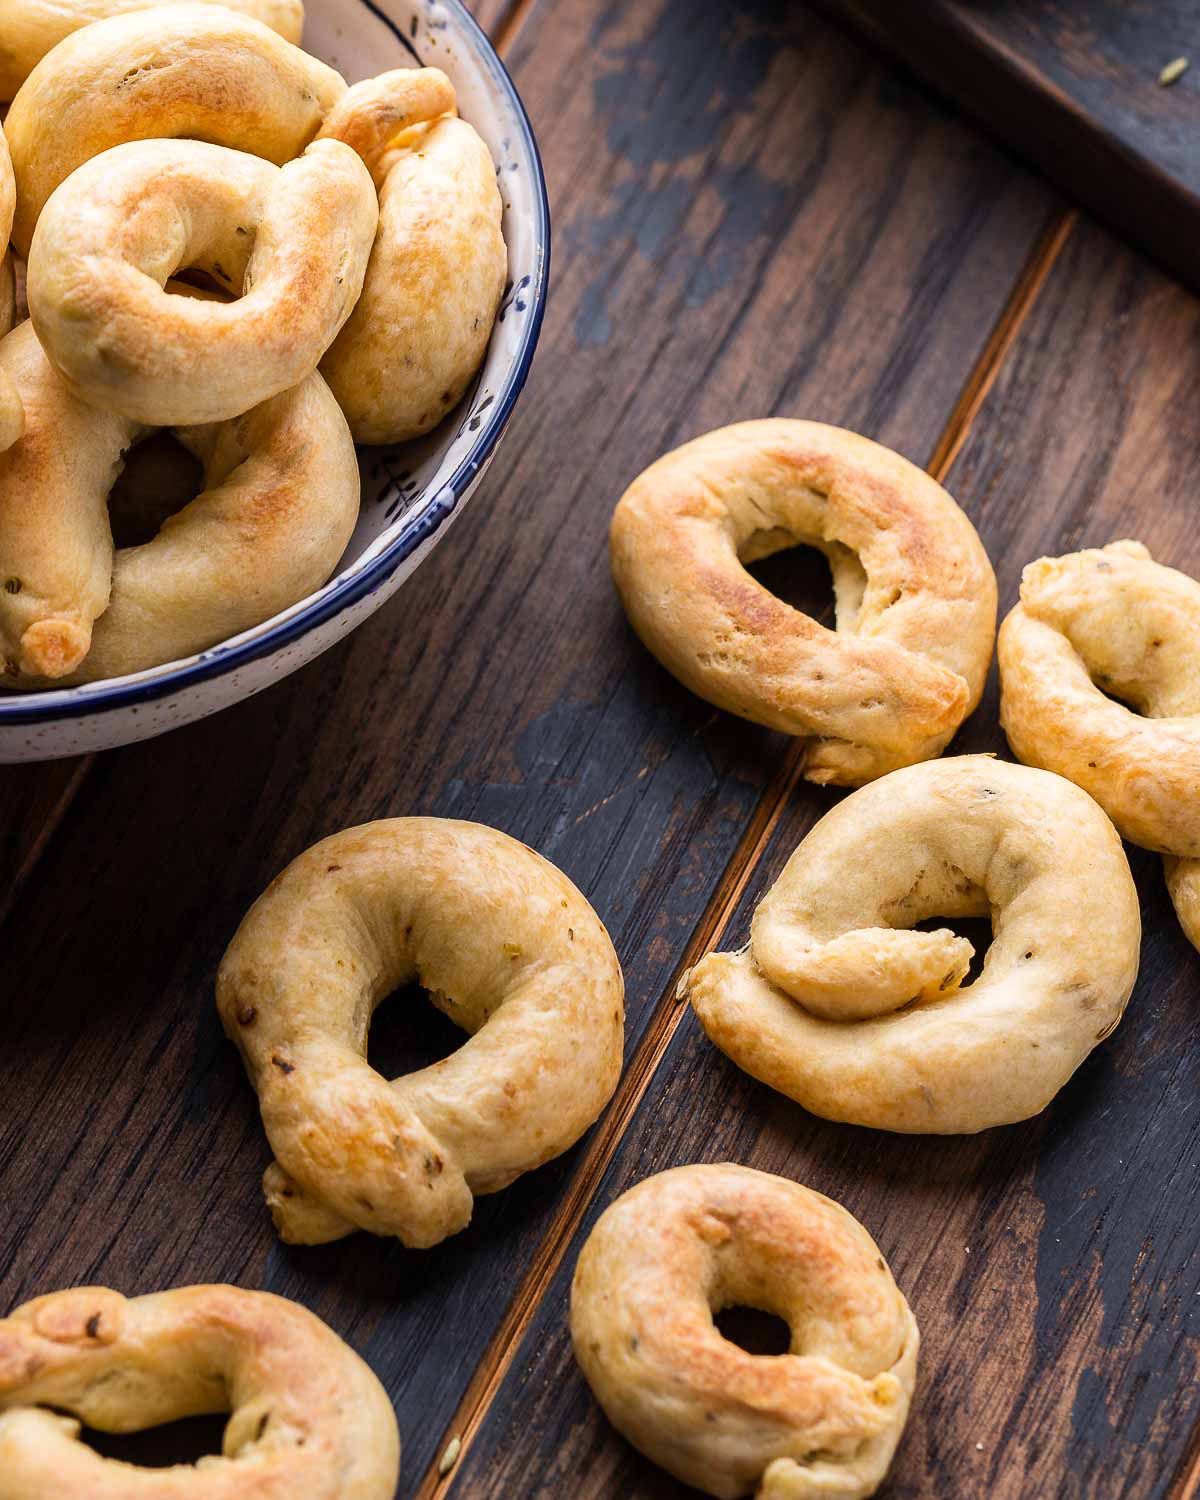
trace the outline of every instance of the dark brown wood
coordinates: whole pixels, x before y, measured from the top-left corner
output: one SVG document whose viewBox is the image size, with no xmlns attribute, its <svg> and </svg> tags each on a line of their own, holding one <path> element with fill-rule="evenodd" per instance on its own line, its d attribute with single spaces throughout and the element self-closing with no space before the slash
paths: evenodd
<svg viewBox="0 0 1200 1500">
<path fill-rule="evenodd" d="M 290 857 L 330 830 L 373 817 L 419 811 L 478 818 L 516 833 L 560 864 L 586 891 L 611 928 L 627 973 L 630 1049 L 635 1048 L 786 751 L 782 739 L 725 719 L 675 686 L 627 632 L 607 576 L 606 522 L 622 483 L 664 448 L 723 420 L 776 410 L 847 422 L 927 460 L 1056 205 L 1034 180 L 803 8 L 781 13 L 766 0 L 698 11 L 688 0 L 594 7 L 586 0 L 545 0 L 524 20 L 512 61 L 545 147 L 557 224 L 552 305 L 530 387 L 483 490 L 441 550 L 389 607 L 333 652 L 257 699 L 152 743 L 105 756 L 8 922 L 5 960 L 7 1043 L 0 1065 L 0 1285 L 5 1306 L 71 1281 L 103 1280 L 129 1291 L 206 1278 L 263 1286 L 303 1300 L 364 1352 L 395 1396 L 406 1445 L 404 1494 L 426 1473 L 464 1389 L 555 1216 L 580 1150 L 480 1204 L 471 1230 L 424 1255 L 362 1236 L 316 1252 L 281 1248 L 263 1214 L 256 1180 L 268 1156 L 253 1099 L 215 1019 L 211 982 L 223 948 L 247 904 Z M 395 1007 L 383 1019 L 395 1067 L 452 1044 Z"/>
<path fill-rule="evenodd" d="M 467 0 L 467 7 L 491 38 L 498 41 L 502 48 L 508 37 L 508 32 L 521 11 L 527 8 L 527 0 Z"/>
<path fill-rule="evenodd" d="M 0 884 L 0 926 L 5 919 L 66 814 L 92 764 L 92 757 L 81 757 L 51 763 L 0 767 L 0 785 L 3 789 L 3 800 L 0 804 L 0 867 L 5 872 Z"/>
<path fill-rule="evenodd" d="M 1159 858 L 1130 851 L 1143 902 L 1145 936 L 1139 981 L 1124 1022 L 1039 1119 L 966 1139 L 907 1138 L 826 1124 L 743 1075 L 708 1043 L 688 1010 L 587 1218 L 644 1175 L 686 1161 L 731 1159 L 801 1180 L 845 1203 L 876 1235 L 923 1328 L 919 1397 L 886 1494 L 889 1500 L 974 1497 L 1186 1497 L 1196 1489 L 1194 1430 L 1200 1414 L 1200 1280 L 1192 1213 L 1200 1145 L 1195 1102 L 1200 1088 L 1199 958 L 1183 937 L 1164 892 Z M 1200 304 L 1094 226 L 1082 226 L 1064 249 L 974 422 L 948 483 L 978 524 L 1001 579 L 1002 608 L 1012 604 L 1022 565 L 1036 556 L 1136 535 L 1162 560 L 1200 575 L 1200 540 L 1194 501 L 1200 476 Z M 567 1287 L 580 1237 L 548 1293 L 451 1494 L 672 1498 L 688 1492 L 655 1471 L 609 1430 L 575 1369 L 565 1329 Z M 799 785 L 720 946 L 744 943 L 752 910 L 796 844 L 835 795 Z M 1007 751 L 996 722 L 995 679 L 983 704 L 951 749 Z"/>
<path fill-rule="evenodd" d="M 982 0 L 923 0 L 917 4 L 896 4 L 894 0 L 818 0 L 827 11 L 845 19 L 972 115 L 985 129 L 1014 148 L 1074 200 L 1080 202 L 1200 291 L 1200 269 L 1192 248 L 1200 234 L 1200 17 L 1190 0 L 1157 0 L 1152 4 L 1129 4 L 1122 0 L 1013 0 L 999 5 Z M 1170 87 L 1158 83 L 1163 67 L 1182 55 L 1194 66 Z"/>
</svg>

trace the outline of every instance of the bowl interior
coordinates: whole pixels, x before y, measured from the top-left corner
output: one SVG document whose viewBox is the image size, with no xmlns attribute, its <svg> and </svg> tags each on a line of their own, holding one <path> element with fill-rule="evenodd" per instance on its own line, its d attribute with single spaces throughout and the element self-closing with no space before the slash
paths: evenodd
<svg viewBox="0 0 1200 1500">
<path fill-rule="evenodd" d="M 544 292 L 548 231 L 543 177 L 528 121 L 503 66 L 459 0 L 306 0 L 305 49 L 337 68 L 352 83 L 396 67 L 432 64 L 444 69 L 456 87 L 460 114 L 480 133 L 495 161 L 504 208 L 503 229 L 509 260 L 508 282 L 484 363 L 461 403 L 428 436 L 406 445 L 358 448 L 362 493 L 359 522 L 334 575 L 323 588 L 261 624 L 199 654 L 123 678 L 62 690 L 0 697 L 0 720 L 42 718 L 118 702 L 154 683 L 168 689 L 263 654 L 329 616 L 340 604 L 379 586 L 447 518 L 490 454 L 527 372 L 537 334 Z"/>
</svg>

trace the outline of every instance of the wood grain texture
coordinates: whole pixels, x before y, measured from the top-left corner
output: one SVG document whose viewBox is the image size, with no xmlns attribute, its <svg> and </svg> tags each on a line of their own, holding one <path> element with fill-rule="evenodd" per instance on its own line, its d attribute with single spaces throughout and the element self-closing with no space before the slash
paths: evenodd
<svg viewBox="0 0 1200 1500">
<path fill-rule="evenodd" d="M 503 51 L 510 31 L 522 11 L 527 8 L 527 0 L 467 0 L 467 7 L 479 24 Z"/>
<path fill-rule="evenodd" d="M 1200 290 L 1200 271 L 1191 249 L 1200 230 L 1200 155 L 1194 148 L 1200 124 L 1200 17 L 1190 0 L 1159 0 L 1132 5 L 1125 0 L 1017 0 L 1004 4 L 982 4 L 975 0 L 926 0 L 920 5 L 897 6 L 893 0 L 819 0 L 825 10 L 847 20 L 973 116 L 988 131 L 1009 144 L 1064 191 L 1175 272 L 1194 289 Z M 1163 66 L 1183 55 L 1194 67 L 1170 88 L 1158 84 Z"/>
<path fill-rule="evenodd" d="M 907 1138 L 828 1124 L 744 1076 L 705 1040 L 690 1010 L 682 1010 L 673 1042 L 587 1219 L 643 1176 L 680 1162 L 731 1159 L 796 1178 L 844 1202 L 877 1237 L 923 1328 L 923 1354 L 917 1405 L 885 1494 L 891 1500 L 937 1497 L 1191 1497 L 1196 1481 L 1194 1430 L 1200 1413 L 1200 1285 L 1191 1203 L 1199 1161 L 1200 1023 L 1195 1004 L 1200 960 L 1181 934 L 1164 891 L 1159 858 L 1131 849 L 1146 924 L 1140 977 L 1125 1020 L 1038 1120 L 964 1139 Z M 1093 226 L 1082 227 L 1065 248 L 1004 362 L 948 479 L 978 525 L 1000 576 L 1002 609 L 1013 603 L 1022 564 L 1038 556 L 1135 534 L 1162 560 L 1200 575 L 1200 544 L 1193 499 L 1200 477 L 1200 304 Z M 572 1252 L 547 1297 L 451 1493 L 457 1497 L 509 1494 L 518 1476 L 524 1494 L 671 1498 L 689 1492 L 654 1470 L 608 1428 L 572 1362 L 565 1322 Z M 744 943 L 752 910 L 804 833 L 836 797 L 804 786 L 796 791 L 720 947 Z M 1002 752 L 994 672 L 987 697 L 950 750 Z"/>
<path fill-rule="evenodd" d="M 0 802 L 0 866 L 5 873 L 0 885 L 0 926 L 5 919 L 67 813 L 92 764 L 92 757 L 79 757 L 50 763 L 0 767 L 0 786 L 4 790 Z"/>
<path fill-rule="evenodd" d="M 470 1231 L 420 1255 L 363 1236 L 314 1252 L 279 1247 L 260 1206 L 257 1178 L 268 1156 L 253 1099 L 215 1020 L 211 979 L 244 908 L 288 859 L 329 830 L 374 817 L 419 811 L 483 819 L 537 846 L 582 886 L 610 927 L 626 968 L 630 1049 L 634 1048 L 785 751 L 780 738 L 724 720 L 674 685 L 628 635 L 607 575 L 606 522 L 623 482 L 665 447 L 732 417 L 780 410 L 847 422 L 926 459 L 1055 204 L 1038 184 L 805 10 L 761 1 L 699 11 L 686 0 L 607 7 L 546 1 L 526 18 L 512 62 L 545 148 L 558 229 L 551 309 L 531 384 L 485 486 L 445 544 L 391 605 L 323 659 L 236 710 L 105 758 L 10 921 L 6 954 L 9 1042 L 0 1065 L 1 1288 L 5 1306 L 62 1283 L 103 1279 L 126 1291 L 222 1277 L 300 1298 L 363 1351 L 394 1394 L 406 1443 L 404 1494 L 425 1474 L 466 1384 L 554 1216 L 579 1150 L 479 1206 Z M 398 1002 L 383 1013 L 394 1067 L 439 1054 L 452 1040 Z"/>
</svg>

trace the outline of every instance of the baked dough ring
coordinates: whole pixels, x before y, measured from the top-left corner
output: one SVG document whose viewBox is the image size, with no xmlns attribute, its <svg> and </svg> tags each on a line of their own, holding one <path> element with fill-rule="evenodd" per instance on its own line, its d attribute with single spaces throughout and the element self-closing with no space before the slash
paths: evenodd
<svg viewBox="0 0 1200 1500">
<path fill-rule="evenodd" d="M 700 697 L 747 719 L 809 740 L 804 773 L 811 782 L 859 785 L 898 767 L 938 755 L 979 699 L 991 655 L 996 611 L 995 578 L 978 536 L 964 513 L 932 478 L 891 451 L 844 430 L 809 422 L 778 419 L 743 423 L 710 433 L 661 458 L 634 481 L 617 506 L 611 530 L 612 567 L 617 588 L 635 631 L 669 671 Z M 831 563 L 837 607 L 836 634 L 770 594 L 742 566 L 797 544 L 817 547 Z"/>
<path fill-rule="evenodd" d="M 15 184 L 5 137 L 0 129 L 0 337 L 12 328 L 15 316 L 15 282 L 11 254 L 7 249 L 15 200 Z M 24 425 L 23 411 L 16 391 L 10 379 L 0 369 L 0 453 L 11 446 L 21 435 Z"/>
<path fill-rule="evenodd" d="M 1168 891 L 1185 935 L 1196 948 L 1200 950 L 1200 859 L 1181 859 L 1165 855 L 1164 864 Z"/>
<path fill-rule="evenodd" d="M 1168 886 L 1188 937 L 1200 947 L 1195 893 L 1200 877 L 1187 867 L 1200 856 L 1200 581 L 1154 562 L 1143 544 L 1128 540 L 1030 564 L 1023 572 L 1020 601 L 1007 617 L 1000 632 L 1001 720 L 1013 750 L 1023 761 L 1057 771 L 1091 793 L 1126 838 L 1149 849 L 1182 858 L 1182 864 L 1168 863 Z"/>
<path fill-rule="evenodd" d="M 342 407 L 358 443 L 404 442 L 433 428 L 461 398 L 485 353 L 507 276 L 507 253 L 501 230 L 502 202 L 490 153 L 474 129 L 455 115 L 455 92 L 446 75 L 435 68 L 394 71 L 352 87 L 328 115 L 319 135 L 344 140 L 362 154 L 379 190 L 380 221 L 360 300 L 320 366 Z"/>
<path fill-rule="evenodd" d="M 349 541 L 358 513 L 359 475 L 353 444 L 341 413 L 319 374 L 228 424 L 178 430 L 176 436 L 205 466 L 205 491 L 165 522 L 155 539 L 114 552 L 106 502 L 126 452 L 148 429 L 77 400 L 53 370 L 27 321 L 0 342 L 0 367 L 16 382 L 30 420 L 24 438 L 0 456 L 0 646 L 6 687 L 62 686 L 126 674 L 192 654 L 269 618 L 325 582 Z"/>
<path fill-rule="evenodd" d="M 119 145 L 86 163 L 55 191 L 38 221 L 28 266 L 27 294 L 31 318 L 45 352 L 79 395 L 94 405 L 157 426 L 214 422 L 232 418 L 297 384 L 312 372 L 354 305 L 362 284 L 379 211 L 370 177 L 356 153 L 338 141 L 318 141 L 282 169 L 255 156 L 196 141 L 154 141 Z M 199 269 L 239 297 L 229 303 L 174 296 L 164 284 L 181 268 Z"/>
<path fill-rule="evenodd" d="M 399 1471 L 399 1435 L 389 1397 L 367 1365 L 321 1321 L 297 1304 L 267 1293 L 209 1284 L 128 1299 L 104 1287 L 82 1287 L 50 1294 L 25 1304 L 0 1322 L 0 1500 L 43 1500 L 51 1495 L 86 1500 L 317 1500 L 393 1500 Z M 220 1456 L 203 1457 L 196 1465 L 149 1470 L 105 1458 L 79 1440 L 80 1424 L 108 1433 L 135 1432 L 186 1417 L 231 1411 Z"/>
<path fill-rule="evenodd" d="M 286 41 L 257 20 L 212 3 L 177 3 L 99 20 L 62 40 L 34 69 L 16 95 L 4 125 L 12 153 L 19 193 L 12 238 L 19 253 L 27 257 L 37 219 L 52 192 L 79 166 L 110 147 L 137 140 L 189 137 L 244 151 L 281 165 L 300 154 L 313 138 L 323 118 L 347 87 L 338 73 Z"/>
<path fill-rule="evenodd" d="M 156 5 L 178 3 L 178 0 L 0 0 L 0 101 L 11 100 L 27 76 L 42 57 L 67 36 L 86 25 L 115 15 Z M 246 14 L 264 23 L 290 43 L 300 43 L 305 13 L 301 0 L 223 0 L 229 9 Z"/>
<path fill-rule="evenodd" d="M 571 1289 L 571 1330 L 576 1356 L 596 1397 L 613 1424 L 646 1456 L 686 1483 L 726 1500 L 755 1491 L 762 1500 L 852 1500 L 874 1494 L 886 1473 L 907 1419 L 915 1379 L 919 1337 L 915 1320 L 869 1234 L 843 1207 L 797 1183 L 733 1164 L 682 1166 L 646 1179 L 617 1199 L 601 1216 L 581 1252 Z M 791 1350 L 783 1356 L 754 1356 L 721 1336 L 712 1315 L 730 1305 L 748 1305 L 776 1314 L 791 1326 Z"/>
<path fill-rule="evenodd" d="M 617 1086 L 623 1039 L 623 985 L 620 967 L 604 927 L 574 885 L 540 856 L 494 828 L 446 819 L 406 818 L 368 824 L 329 837 L 294 860 L 250 909 L 224 957 L 217 980 L 218 1008 L 259 1095 L 264 1126 L 278 1161 L 268 1168 L 263 1185 L 278 1232 L 288 1242 L 321 1243 L 363 1228 L 417 1247 L 434 1245 L 469 1223 L 474 1194 L 496 1191 L 570 1147 L 596 1118 Z M 365 1060 L 372 1010 L 393 990 L 416 980 L 428 988 L 430 1000 L 470 1035 L 464 1046 L 444 1061 L 388 1083 Z"/>
<path fill-rule="evenodd" d="M 903 769 L 858 792 L 827 813 L 806 836 L 755 913 L 747 950 L 707 955 L 685 979 L 684 986 L 709 1038 L 744 1070 L 825 1118 L 906 1133 L 970 1133 L 1031 1117 L 1046 1106 L 1097 1043 L 1114 1031 L 1131 992 L 1139 962 L 1140 916 L 1136 892 L 1117 832 L 1089 796 L 1061 777 L 981 756 L 965 756 Z M 991 915 L 994 935 L 978 980 L 963 986 L 973 946 L 949 930 L 909 931 L 926 918 Z"/>
</svg>

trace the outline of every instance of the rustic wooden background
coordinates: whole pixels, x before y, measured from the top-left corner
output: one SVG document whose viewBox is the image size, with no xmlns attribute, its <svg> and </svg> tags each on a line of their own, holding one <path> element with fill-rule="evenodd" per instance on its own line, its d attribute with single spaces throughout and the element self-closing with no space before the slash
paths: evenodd
<svg viewBox="0 0 1200 1500">
<path fill-rule="evenodd" d="M 1128 239 L 1171 268 L 1192 289 L 1200 292 L 1200 260 L 1193 251 L 1200 231 L 1200 11 L 1192 0 L 924 0 L 900 6 L 893 0 L 817 0 L 826 11 L 850 23 L 966 111 L 989 133 L 1014 148 L 1030 163 Z M 1190 66 L 1182 81 L 1162 86 L 1163 67 L 1181 58 Z"/>
<path fill-rule="evenodd" d="M 832 795 L 801 783 L 786 740 L 720 715 L 684 692 L 641 650 L 625 626 L 606 572 L 606 523 L 623 483 L 666 447 L 731 419 L 776 413 L 836 421 L 888 442 L 944 479 L 979 527 L 1011 604 L 1022 564 L 1043 553 L 1137 534 L 1165 561 L 1200 574 L 1200 307 L 1191 296 L 854 38 L 797 0 L 487 0 L 477 8 L 503 49 L 540 132 L 555 213 L 554 290 L 534 374 L 487 482 L 448 541 L 399 596 L 348 641 L 263 695 L 208 721 L 97 759 L 0 771 L 6 1043 L 0 1057 L 0 1300 L 5 1308 L 64 1284 L 101 1280 L 128 1292 L 222 1278 L 300 1298 L 366 1355 L 395 1398 L 405 1445 L 402 1497 L 675 1497 L 685 1493 L 608 1429 L 573 1365 L 565 1332 L 566 1286 L 581 1239 L 601 1207 L 630 1182 L 669 1164 L 726 1157 L 794 1176 L 842 1200 L 877 1237 L 920 1320 L 925 1343 L 915 1412 L 884 1494 L 890 1497 L 1193 1497 L 1200 1478 L 1200 1267 L 1193 1252 L 1200 1101 L 1199 961 L 1173 923 L 1156 859 L 1133 853 L 1147 924 L 1141 977 L 1125 1023 L 1038 1121 L 968 1139 L 902 1139 L 822 1123 L 736 1072 L 672 998 L 679 971 L 716 942 L 742 942 L 754 902 Z M 289 859 L 325 833 L 368 818 L 418 812 L 477 818 L 513 832 L 565 868 L 607 921 L 627 973 L 627 1067 L 614 1103 L 578 1149 L 479 1206 L 470 1230 L 427 1253 L 360 1236 L 314 1251 L 279 1246 L 261 1206 L 257 1180 L 268 1155 L 253 1097 L 214 1014 L 212 977 L 247 904 Z M 444 1054 L 454 1040 L 424 1005 L 399 1002 L 382 1013 L 371 1055 L 396 1069 Z M 813 567 L 776 559 L 762 576 L 818 613 L 829 593 Z M 1003 750 L 993 688 L 954 748 Z M 456 1470 L 439 1480 L 437 1458 L 453 1434 L 465 1440 Z M 170 1451 L 214 1442 L 204 1424 Z"/>
</svg>

